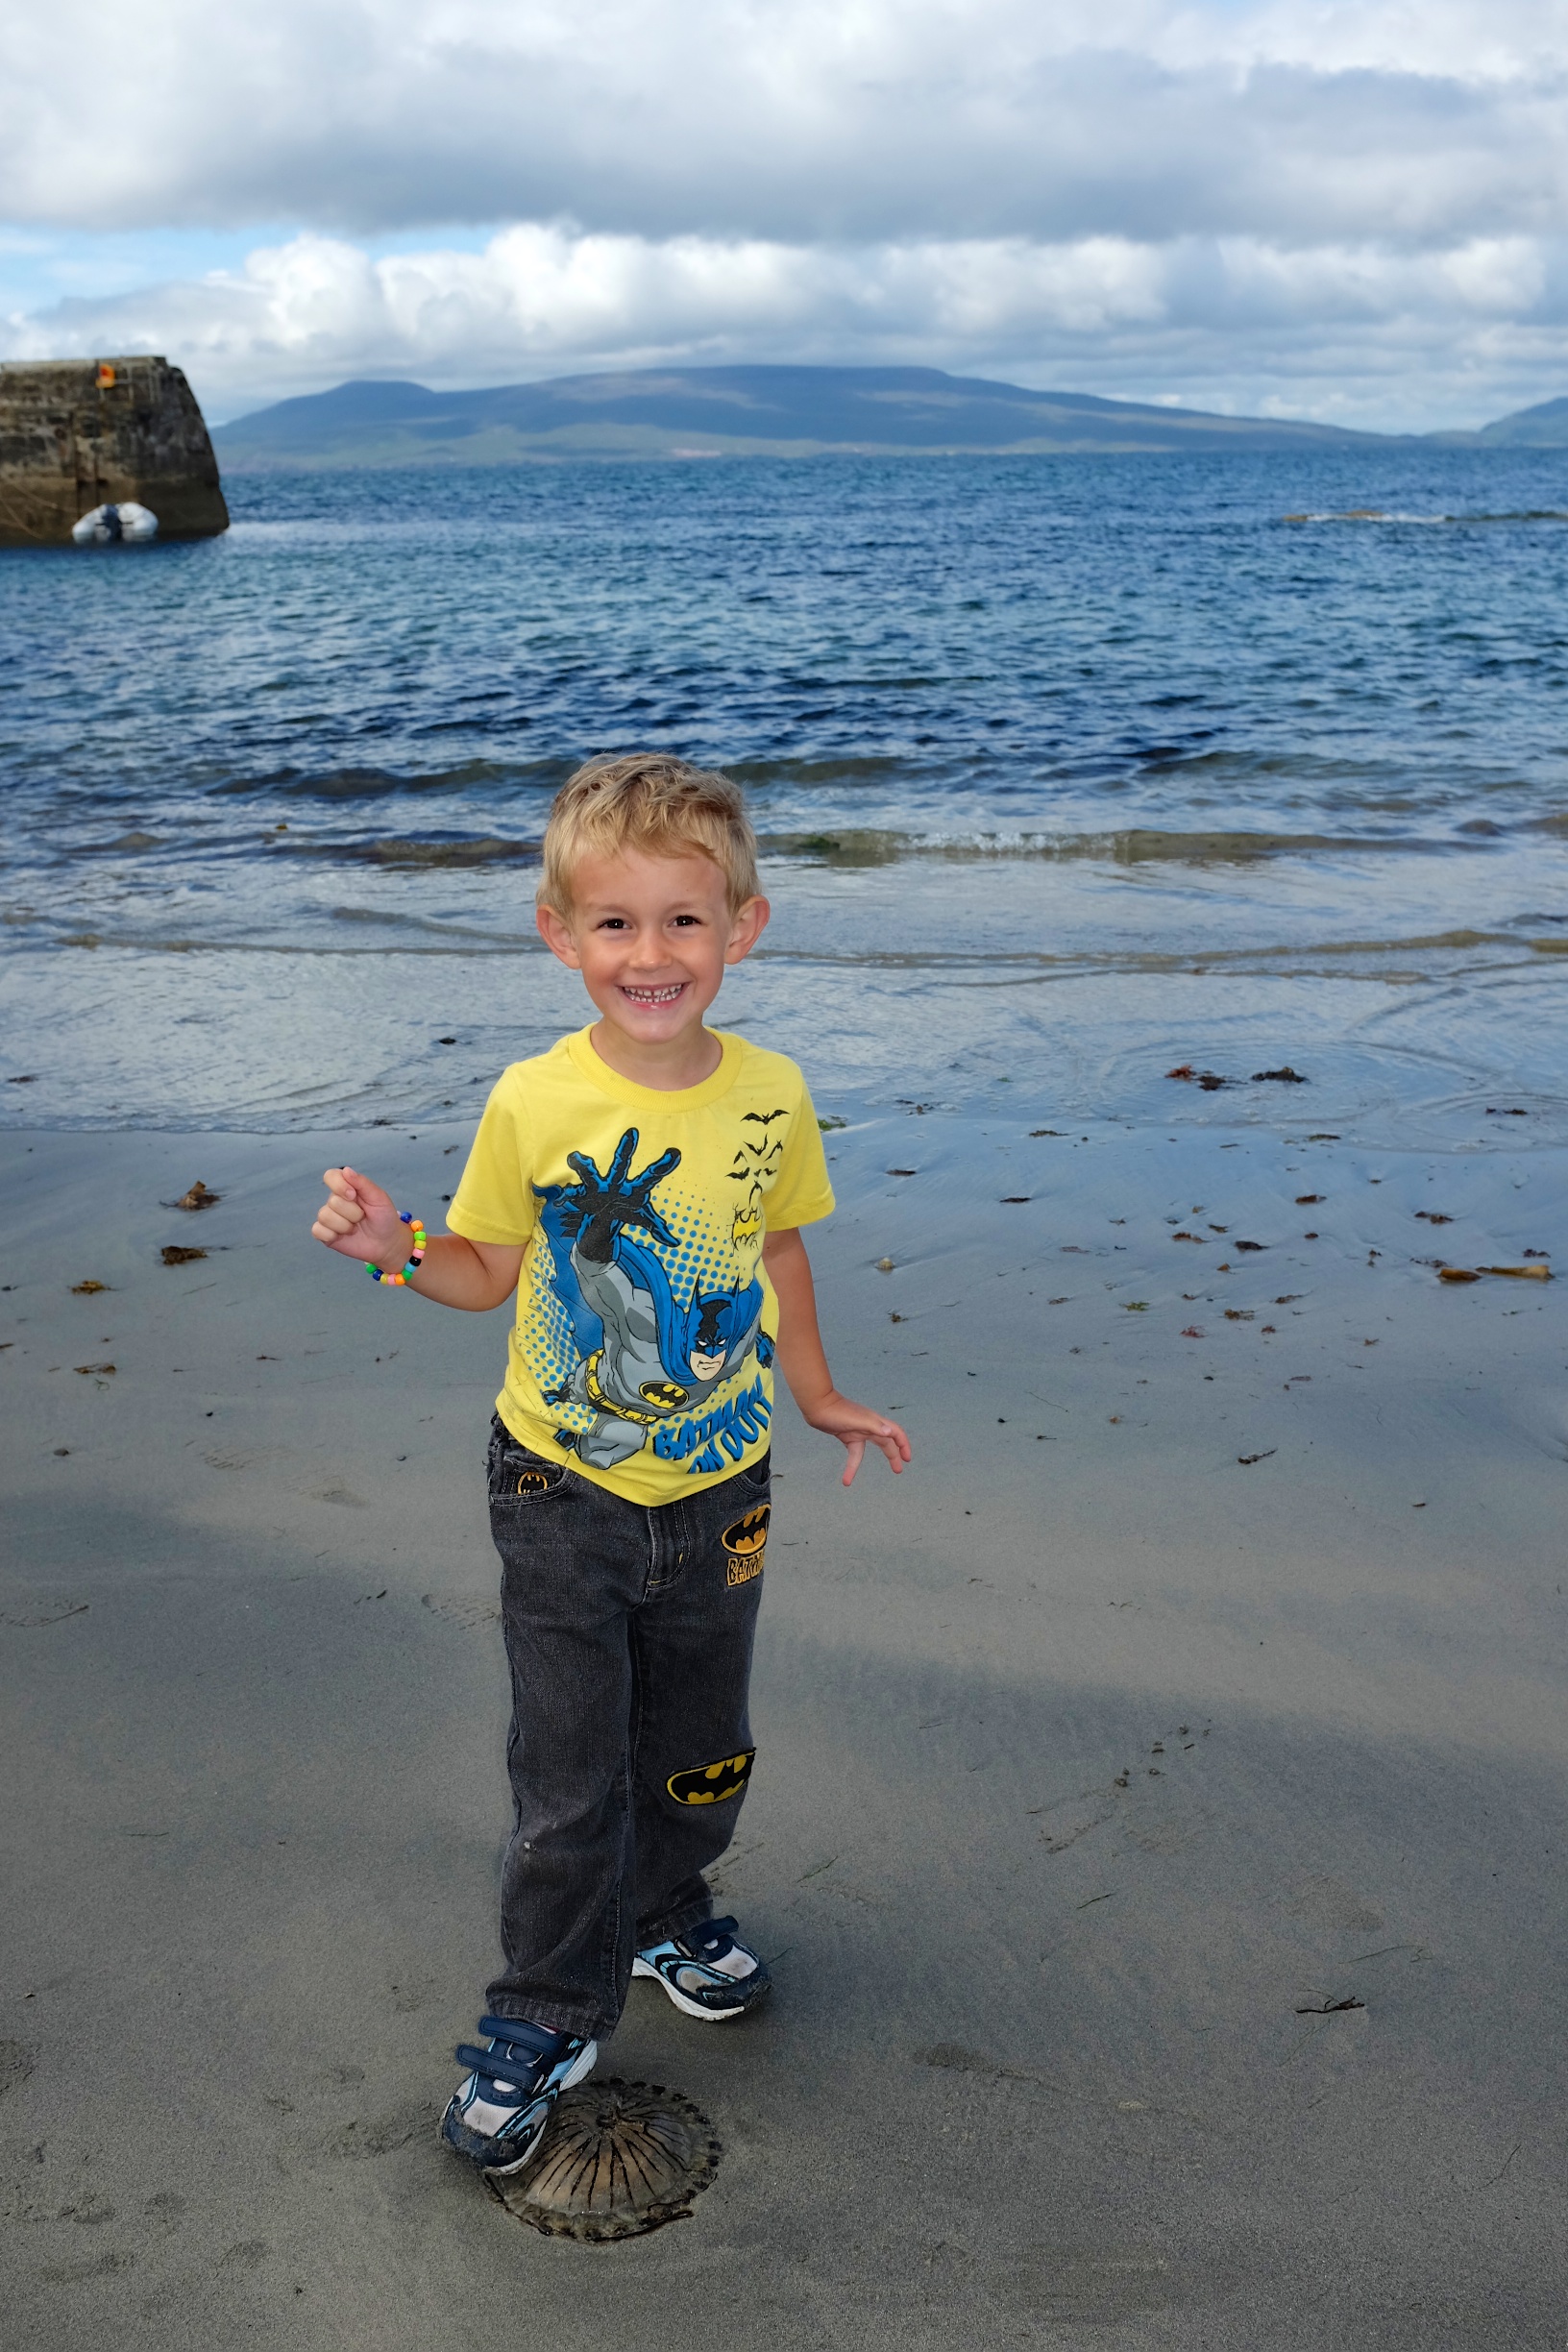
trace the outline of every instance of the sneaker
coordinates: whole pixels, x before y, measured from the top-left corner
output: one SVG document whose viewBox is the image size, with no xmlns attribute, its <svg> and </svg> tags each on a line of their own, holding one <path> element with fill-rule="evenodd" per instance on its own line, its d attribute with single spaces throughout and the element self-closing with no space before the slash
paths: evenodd
<svg viewBox="0 0 1568 2352">
<path fill-rule="evenodd" d="M 676 1935 L 639 1948 L 633 1962 L 633 1977 L 656 1978 L 677 2008 L 687 2015 L 707 2021 L 735 2018 L 759 2001 L 770 1989 L 771 1979 L 762 1958 L 738 1939 L 734 1918 L 703 1921 Z"/>
<path fill-rule="evenodd" d="M 486 2046 L 459 2046 L 454 2053 L 458 2063 L 473 2070 L 451 2099 L 442 2120 L 441 2137 L 450 2146 L 492 2173 L 508 2174 L 521 2169 L 534 2154 L 561 2092 L 587 2077 L 597 2061 L 597 2043 L 586 2038 L 551 2032 L 527 2021 L 482 2017 L 478 2027 Z"/>
</svg>

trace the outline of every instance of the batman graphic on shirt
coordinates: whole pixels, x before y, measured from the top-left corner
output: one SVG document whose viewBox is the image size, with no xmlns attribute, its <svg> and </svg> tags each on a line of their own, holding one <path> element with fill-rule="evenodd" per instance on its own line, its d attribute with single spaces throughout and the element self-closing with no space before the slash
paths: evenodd
<svg viewBox="0 0 1568 2352">
<path fill-rule="evenodd" d="M 567 1307 L 582 1352 L 566 1381 L 544 1394 L 547 1404 L 585 1407 L 596 1416 L 585 1431 L 558 1429 L 555 1439 L 595 1471 L 608 1472 L 640 1451 L 663 1422 L 695 1412 L 753 1356 L 771 1362 L 772 1346 L 760 1330 L 765 1291 L 757 1279 L 718 1291 L 697 1289 L 683 1306 L 676 1299 L 659 1249 L 677 1250 L 678 1240 L 652 1201 L 653 1191 L 680 1164 L 680 1152 L 670 1147 L 634 1174 L 640 1133 L 631 1126 L 621 1137 L 606 1172 L 582 1152 L 566 1155 L 577 1183 L 536 1188 L 556 1268 L 551 1288 Z"/>
</svg>

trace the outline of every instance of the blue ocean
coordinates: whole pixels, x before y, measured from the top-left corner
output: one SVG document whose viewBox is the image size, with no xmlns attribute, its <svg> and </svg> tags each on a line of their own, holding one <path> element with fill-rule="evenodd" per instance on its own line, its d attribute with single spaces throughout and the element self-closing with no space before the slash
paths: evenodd
<svg viewBox="0 0 1568 2352">
<path fill-rule="evenodd" d="M 805 1064 L 821 1107 L 901 1101 L 958 1111 L 1011 1101 L 1075 1120 L 1299 1121 L 1448 1145 L 1568 1134 L 1559 1020 L 1568 974 L 1568 453 L 1388 446 L 1387 450 L 1218 456 L 671 462 L 230 478 L 233 529 L 207 544 L 0 553 L 0 789 L 4 811 L 4 1123 L 293 1130 L 466 1117 L 498 1068 L 581 1020 L 577 985 L 544 954 L 531 925 L 536 847 L 551 792 L 581 757 L 647 745 L 723 767 L 746 784 L 764 846 L 774 920 L 720 1016 Z"/>
</svg>

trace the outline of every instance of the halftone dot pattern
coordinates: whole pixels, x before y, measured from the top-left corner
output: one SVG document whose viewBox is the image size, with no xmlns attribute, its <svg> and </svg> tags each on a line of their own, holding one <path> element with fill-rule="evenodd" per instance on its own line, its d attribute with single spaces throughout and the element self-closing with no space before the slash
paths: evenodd
<svg viewBox="0 0 1568 2352">
<path fill-rule="evenodd" d="M 669 1226 L 678 1237 L 679 1246 L 674 1257 L 661 1251 L 675 1299 L 683 1305 L 698 1292 L 727 1289 L 739 1280 L 742 1288 L 750 1278 L 750 1268 L 744 1268 L 729 1235 L 716 1224 L 706 1203 L 661 1186 L 658 1206 Z"/>
<path fill-rule="evenodd" d="M 566 1384 L 578 1360 L 573 1337 L 572 1319 L 565 1305 L 550 1286 L 552 1260 L 549 1238 L 542 1231 L 529 1267 L 533 1277 L 526 1322 L 520 1328 L 520 1348 L 531 1375 L 543 1392 Z M 563 1425 L 586 1430 L 597 1417 L 591 1407 L 568 1400 L 551 1409 L 558 1413 Z"/>
<path fill-rule="evenodd" d="M 655 1205 L 677 1239 L 677 1250 L 659 1249 L 676 1301 L 684 1307 L 698 1294 L 746 1286 L 755 1271 L 756 1254 L 736 1251 L 729 1233 L 717 1224 L 706 1202 L 661 1185 Z M 568 1381 L 579 1360 L 570 1312 L 550 1283 L 553 1263 L 549 1237 L 542 1234 L 530 1265 L 532 1284 L 519 1344 L 529 1372 L 543 1392 L 558 1387 Z M 564 1425 L 586 1429 L 597 1417 L 590 1407 L 568 1402 L 557 1408 Z M 652 1240 L 641 1228 L 630 1229 L 645 1243 Z M 571 1281 L 570 1265 L 558 1269 L 565 1280 Z"/>
</svg>

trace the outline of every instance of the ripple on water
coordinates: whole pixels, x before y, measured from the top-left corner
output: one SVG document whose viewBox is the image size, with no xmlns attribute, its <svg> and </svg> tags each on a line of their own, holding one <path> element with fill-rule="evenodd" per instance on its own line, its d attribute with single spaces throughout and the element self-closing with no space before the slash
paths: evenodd
<svg viewBox="0 0 1568 2352">
<path fill-rule="evenodd" d="M 1243 459 L 855 461 L 445 471 L 364 477 L 236 478 L 233 533 L 122 567 L 0 556 L 0 618 L 13 660 L 0 686 L 8 1024 L 33 1083 L 0 1094 L 0 1119 L 309 1125 L 456 1107 L 458 1090 L 578 1019 L 578 996 L 532 938 L 532 886 L 549 796 L 581 753 L 645 741 L 729 766 L 751 795 L 776 914 L 760 957 L 736 977 L 721 1013 L 799 1054 L 819 1089 L 943 1090 L 957 1102 L 1013 1083 L 1083 1115 L 1168 1117 L 1154 1066 L 1297 1063 L 1358 1115 L 1465 1128 L 1472 1099 L 1501 1086 L 1545 1101 L 1568 900 L 1563 884 L 1567 546 L 1550 453 L 1375 450 Z M 453 1029 L 481 1041 L 459 1082 L 430 1039 Z M 1182 1115 L 1233 1115 L 1223 1092 Z"/>
</svg>

